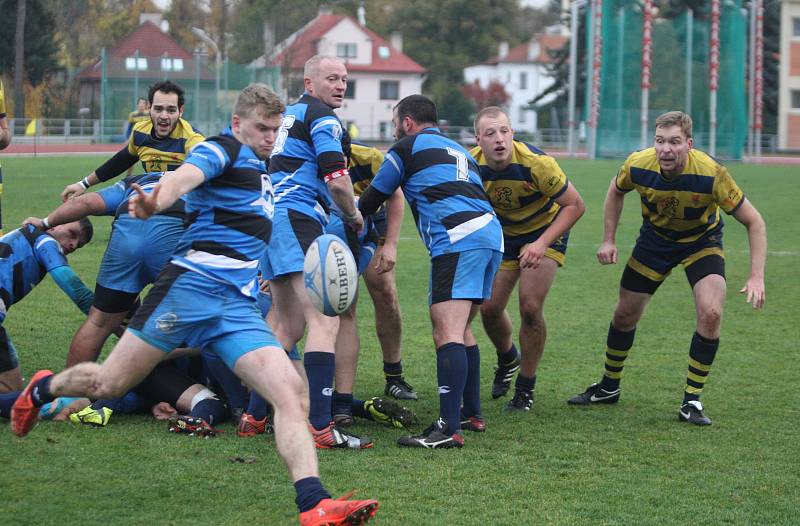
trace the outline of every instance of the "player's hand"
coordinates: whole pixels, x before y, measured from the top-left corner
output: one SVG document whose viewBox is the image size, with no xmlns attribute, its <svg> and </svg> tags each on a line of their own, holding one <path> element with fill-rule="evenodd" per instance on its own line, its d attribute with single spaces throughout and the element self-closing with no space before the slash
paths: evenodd
<svg viewBox="0 0 800 526">
<path fill-rule="evenodd" d="M 617 263 L 617 248 L 615 243 L 608 241 L 604 241 L 600 246 L 597 251 L 596 255 L 598 260 L 600 264 L 604 265 Z"/>
<path fill-rule="evenodd" d="M 375 262 L 374 267 L 378 274 L 382 274 L 391 271 L 396 266 L 397 246 L 395 245 L 384 244 L 384 245 L 378 247 L 373 260 Z"/>
<path fill-rule="evenodd" d="M 87 398 L 79 398 L 62 408 L 62 409 L 58 414 L 53 417 L 52 421 L 67 421 L 70 414 L 78 412 L 88 406 L 93 402 Z"/>
<path fill-rule="evenodd" d="M 547 248 L 546 246 L 542 246 L 538 241 L 526 244 L 522 248 L 519 257 L 518 256 L 520 267 L 524 269 L 531 268 L 538 268 L 546 252 Z"/>
<path fill-rule="evenodd" d="M 61 194 L 62 201 L 65 202 L 69 199 L 81 195 L 86 191 L 84 187 L 78 182 L 69 185 L 65 187 Z"/>
<path fill-rule="evenodd" d="M 40 218 L 34 217 L 29 217 L 24 220 L 22 224 L 25 225 L 29 224 L 32 225 L 37 228 L 44 229 L 43 222 L 44 221 Z"/>
<path fill-rule="evenodd" d="M 157 203 L 157 199 L 160 189 L 160 185 L 156 185 L 151 193 L 145 193 L 139 184 L 133 183 L 130 187 L 137 193 L 128 200 L 128 212 L 131 217 L 135 217 L 141 219 L 146 219 L 150 217 L 158 211 Z"/>
<path fill-rule="evenodd" d="M 765 300 L 765 288 L 763 279 L 750 277 L 747 281 L 744 286 L 739 292 L 746 294 L 746 302 L 752 304 L 753 309 L 760 309 L 763 307 Z"/>
<path fill-rule="evenodd" d="M 355 210 L 355 218 L 350 221 L 343 218 L 348 226 L 355 231 L 359 233 L 363 232 L 364 226 L 364 220 L 360 211 L 357 207 Z"/>
<path fill-rule="evenodd" d="M 258 279 L 258 283 L 259 289 L 262 294 L 270 294 L 270 281 L 268 280 L 262 279 L 262 277 L 260 273 L 259 274 Z"/>
<path fill-rule="evenodd" d="M 168 420 L 172 416 L 177 415 L 177 410 L 168 403 L 166 402 L 160 402 L 152 407 L 151 411 L 154 417 L 158 420 Z"/>
</svg>

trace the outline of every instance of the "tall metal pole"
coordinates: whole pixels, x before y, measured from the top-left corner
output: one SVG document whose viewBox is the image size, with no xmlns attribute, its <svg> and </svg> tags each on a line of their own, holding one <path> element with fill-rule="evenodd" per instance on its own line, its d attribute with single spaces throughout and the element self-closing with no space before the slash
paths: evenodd
<svg viewBox="0 0 800 526">
<path fill-rule="evenodd" d="M 193 120 L 196 126 L 199 126 L 200 104 L 200 54 L 197 47 L 194 52 L 195 71 L 194 94 L 194 111 Z"/>
<path fill-rule="evenodd" d="M 642 55 L 641 84 L 641 103 L 640 126 L 640 148 L 645 148 L 648 142 L 649 93 L 650 87 L 650 79 L 652 63 L 652 11 L 653 9 L 652 0 L 644 0 L 643 9 Z"/>
<path fill-rule="evenodd" d="M 757 9 L 755 0 L 749 4 L 749 48 L 748 71 L 748 123 L 747 146 L 747 153 L 748 157 L 752 158 L 754 154 L 754 137 L 755 123 L 754 119 L 755 101 L 755 66 L 756 28 L 756 13 Z"/>
<path fill-rule="evenodd" d="M 719 75 L 720 35 L 719 31 L 720 15 L 720 0 L 711 0 L 711 18 L 709 72 L 709 89 L 710 93 L 709 106 L 709 129 L 710 133 L 709 142 L 709 152 L 712 157 L 716 155 L 717 108 L 717 95 Z"/>
<path fill-rule="evenodd" d="M 592 79 L 591 100 L 589 122 L 588 158 L 595 159 L 597 152 L 597 130 L 599 122 L 600 102 L 600 89 L 602 58 L 602 0 L 592 0 L 593 51 L 592 62 Z"/>
<path fill-rule="evenodd" d="M 134 55 L 135 64 L 134 71 L 134 90 L 133 95 L 134 103 L 134 107 L 137 107 L 137 104 L 139 96 L 139 62 L 140 52 L 137 48 Z"/>
<path fill-rule="evenodd" d="M 99 139 L 103 143 L 105 130 L 105 94 L 107 86 L 107 59 L 105 46 L 101 51 L 101 72 L 100 95 L 100 122 Z"/>
<path fill-rule="evenodd" d="M 617 124 L 617 133 L 619 138 L 624 140 L 628 137 L 621 137 L 624 119 L 623 108 L 624 74 L 623 76 L 625 43 L 625 9 L 621 6 L 618 11 L 617 34 L 618 43 L 617 44 L 617 84 L 616 88 Z"/>
<path fill-rule="evenodd" d="M 575 153 L 576 109 L 577 69 L 577 56 L 579 16 L 579 8 L 585 5 L 586 0 L 573 0 L 571 3 L 570 26 L 570 47 L 569 70 L 568 101 L 568 151 L 570 156 L 574 157 Z"/>
<path fill-rule="evenodd" d="M 686 24 L 687 28 L 686 40 L 687 44 L 686 53 L 686 76 L 685 99 L 685 105 L 684 112 L 691 115 L 692 109 L 692 102 L 693 64 L 693 10 L 688 8 Z"/>
<path fill-rule="evenodd" d="M 763 27 L 764 12 L 763 5 L 763 0 L 755 0 L 756 8 L 756 31 L 755 60 L 755 67 L 754 76 L 755 80 L 754 101 L 755 154 L 757 159 L 761 159 L 762 149 L 762 142 L 761 137 L 763 125 L 762 121 L 763 101 L 763 47 L 764 42 Z"/>
</svg>

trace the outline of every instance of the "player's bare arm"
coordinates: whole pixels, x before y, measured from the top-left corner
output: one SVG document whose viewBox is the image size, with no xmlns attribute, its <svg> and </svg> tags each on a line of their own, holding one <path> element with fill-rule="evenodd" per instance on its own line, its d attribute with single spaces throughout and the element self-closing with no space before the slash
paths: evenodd
<svg viewBox="0 0 800 526">
<path fill-rule="evenodd" d="M 68 199 L 82 195 L 89 187 L 100 183 L 99 178 L 94 171 L 80 181 L 66 186 L 61 194 L 62 201 L 67 201 Z"/>
<path fill-rule="evenodd" d="M 155 186 L 151 193 L 145 193 L 138 184 L 134 183 L 130 186 L 136 191 L 136 195 L 132 196 L 128 203 L 128 209 L 129 215 L 145 220 L 154 214 L 171 206 L 180 197 L 203 183 L 205 179 L 203 172 L 196 166 L 189 164 L 183 164 L 175 171 L 165 173 L 159 184 Z"/>
<path fill-rule="evenodd" d="M 342 213 L 342 217 L 345 222 L 358 232 L 362 231 L 364 227 L 363 217 L 355 205 L 355 197 L 351 180 L 348 174 L 327 181 L 327 186 L 331 194 L 332 199 L 339 208 Z"/>
<path fill-rule="evenodd" d="M 745 284 L 739 292 L 745 294 L 747 303 L 751 303 L 754 309 L 762 309 L 765 299 L 765 288 L 764 279 L 767 242 L 766 225 L 757 209 L 745 198 L 741 206 L 733 213 L 734 217 L 747 228 L 750 251 L 750 274 Z"/>
<path fill-rule="evenodd" d="M 615 241 L 616 232 L 622 212 L 624 204 L 625 193 L 619 191 L 616 185 L 616 176 L 611 180 L 604 204 L 604 233 L 602 242 L 597 251 L 597 257 L 599 262 L 604 265 L 609 264 L 616 264 L 618 259 L 617 249 Z"/>
<path fill-rule="evenodd" d="M 383 245 L 378 247 L 374 258 L 376 271 L 381 274 L 391 271 L 394 267 L 396 263 L 398 241 L 405 208 L 402 190 L 398 188 L 386 202 L 387 220 L 387 224 L 386 237 Z"/>
<path fill-rule="evenodd" d="M 549 247 L 561 236 L 575 224 L 585 211 L 585 205 L 580 195 L 572 184 L 568 183 L 567 190 L 554 201 L 562 206 L 557 217 L 535 242 L 528 244 L 521 250 L 519 258 L 521 268 L 537 268 Z"/>
<path fill-rule="evenodd" d="M 44 218 L 29 217 L 24 220 L 22 224 L 31 224 L 39 228 L 48 229 L 63 224 L 69 223 L 86 217 L 92 215 L 103 215 L 106 209 L 105 203 L 100 195 L 95 193 L 90 193 L 78 196 L 65 202 L 50 213 Z"/>
</svg>

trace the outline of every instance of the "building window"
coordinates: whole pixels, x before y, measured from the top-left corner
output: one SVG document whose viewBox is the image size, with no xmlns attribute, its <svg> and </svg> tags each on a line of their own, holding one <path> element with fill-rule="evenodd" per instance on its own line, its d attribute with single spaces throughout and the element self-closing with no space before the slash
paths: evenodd
<svg viewBox="0 0 800 526">
<path fill-rule="evenodd" d="M 526 121 L 527 114 L 527 110 L 526 106 L 520 106 L 519 111 L 519 120 L 518 118 L 519 123 L 524 124 Z"/>
<path fill-rule="evenodd" d="M 526 90 L 527 88 L 527 72 L 520 72 L 519 77 L 519 89 L 522 90 Z"/>
<path fill-rule="evenodd" d="M 337 43 L 337 57 L 346 59 L 353 58 L 357 58 L 357 44 L 353 43 Z"/>
<path fill-rule="evenodd" d="M 344 96 L 345 99 L 355 99 L 356 80 L 347 79 L 346 90 Z"/>
<path fill-rule="evenodd" d="M 792 20 L 792 24 L 793 28 L 792 35 L 794 37 L 800 37 L 800 17 L 793 17 Z"/>
<path fill-rule="evenodd" d="M 793 109 L 800 110 L 800 90 L 791 90 L 791 108 Z"/>
<path fill-rule="evenodd" d="M 137 70 L 142 71 L 147 70 L 148 65 L 146 58 L 127 57 L 125 60 L 125 66 L 126 70 L 130 71 Z"/>
<path fill-rule="evenodd" d="M 177 58 L 161 57 L 161 71 L 183 71 L 184 67 L 183 59 Z"/>
<path fill-rule="evenodd" d="M 382 59 L 388 59 L 390 56 L 390 50 L 388 46 L 379 46 L 378 49 L 378 56 Z"/>
<path fill-rule="evenodd" d="M 380 81 L 380 100 L 399 100 L 399 81 Z"/>
<path fill-rule="evenodd" d="M 392 138 L 393 132 L 393 125 L 391 121 L 379 121 L 379 133 L 381 139 L 388 139 Z"/>
</svg>

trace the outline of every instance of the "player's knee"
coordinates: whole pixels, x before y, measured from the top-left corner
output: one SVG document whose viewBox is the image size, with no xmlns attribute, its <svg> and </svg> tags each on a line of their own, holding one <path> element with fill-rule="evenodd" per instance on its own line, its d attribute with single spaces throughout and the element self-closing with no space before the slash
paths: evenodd
<svg viewBox="0 0 800 526">
<path fill-rule="evenodd" d="M 488 323 L 492 323 L 497 321 L 503 317 L 504 311 L 506 310 L 499 305 L 487 301 L 482 303 L 480 307 L 480 313 L 484 324 Z"/>
<path fill-rule="evenodd" d="M 701 308 L 698 313 L 698 324 L 701 328 L 706 329 L 707 332 L 716 333 L 721 325 L 722 315 L 722 309 L 717 306 L 706 306 L 708 307 Z"/>
<path fill-rule="evenodd" d="M 543 311 L 541 302 L 527 301 L 520 304 L 521 323 L 530 327 L 538 327 L 544 325 Z"/>
</svg>

